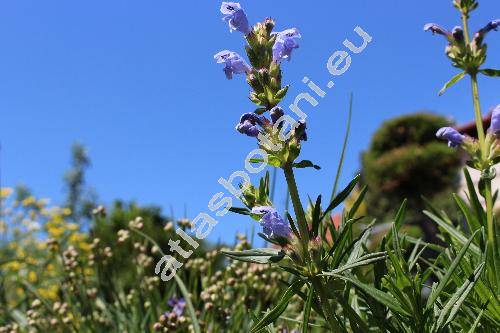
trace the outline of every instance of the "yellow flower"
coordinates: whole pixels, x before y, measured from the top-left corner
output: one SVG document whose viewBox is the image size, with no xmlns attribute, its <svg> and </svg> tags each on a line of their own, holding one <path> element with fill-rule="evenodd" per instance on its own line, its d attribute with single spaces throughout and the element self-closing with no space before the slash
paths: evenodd
<svg viewBox="0 0 500 333">
<path fill-rule="evenodd" d="M 22 205 L 25 206 L 25 207 L 33 204 L 36 203 L 36 199 L 32 196 L 30 196 L 28 197 L 22 201 Z"/>
<path fill-rule="evenodd" d="M 12 188 L 1 188 L 0 191 L 0 198 L 6 198 L 13 192 Z"/>
<path fill-rule="evenodd" d="M 7 263 L 6 263 L 5 267 L 9 270 L 13 270 L 11 271 L 16 272 L 20 270 L 21 268 L 21 264 L 17 261 L 12 261 Z"/>
<path fill-rule="evenodd" d="M 69 223 L 68 222 L 67 229 L 71 231 L 75 231 L 79 229 L 79 226 L 77 224 L 73 223 Z"/>
<path fill-rule="evenodd" d="M 58 290 L 58 286 L 56 285 L 51 285 L 46 288 L 39 288 L 38 291 L 42 297 L 50 300 L 53 301 L 57 299 Z"/>
<path fill-rule="evenodd" d="M 31 283 L 33 283 L 37 281 L 37 276 L 35 272 L 34 271 L 30 271 L 28 274 L 28 281 Z"/>
<path fill-rule="evenodd" d="M 50 227 L 48 228 L 48 232 L 52 237 L 57 238 L 61 237 L 60 236 L 64 234 L 65 231 L 64 228 L 58 227 Z"/>
</svg>

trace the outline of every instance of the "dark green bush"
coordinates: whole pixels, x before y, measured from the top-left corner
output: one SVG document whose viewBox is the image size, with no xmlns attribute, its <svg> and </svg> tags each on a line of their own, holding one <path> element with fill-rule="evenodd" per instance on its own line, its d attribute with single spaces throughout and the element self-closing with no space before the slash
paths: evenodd
<svg viewBox="0 0 500 333">
<path fill-rule="evenodd" d="M 385 122 L 374 135 L 369 149 L 362 156 L 362 171 L 364 182 L 368 185 L 369 189 L 366 200 L 368 214 L 382 221 L 386 221 L 395 215 L 394 208 L 398 206 L 404 198 L 408 199 L 408 208 L 407 222 L 420 225 L 429 240 L 434 240 L 435 227 L 420 213 L 425 206 L 422 196 L 432 201 L 434 205 L 440 208 L 447 208 L 450 204 L 449 195 L 456 190 L 459 182 L 459 171 L 462 164 L 460 157 L 456 150 L 449 148 L 434 136 L 438 128 L 452 124 L 445 118 L 434 114 L 422 112 L 398 117 Z"/>
</svg>

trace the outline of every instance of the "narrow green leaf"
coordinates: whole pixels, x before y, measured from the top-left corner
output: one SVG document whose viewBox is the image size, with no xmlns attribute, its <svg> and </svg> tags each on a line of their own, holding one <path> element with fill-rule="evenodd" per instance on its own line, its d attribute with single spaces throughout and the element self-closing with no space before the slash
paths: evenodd
<svg viewBox="0 0 500 333">
<path fill-rule="evenodd" d="M 336 174 L 331 196 L 330 200 L 333 201 L 334 197 L 335 197 L 342 168 L 344 160 L 345 154 L 346 149 L 350 132 L 352 114 L 353 98 L 353 93 L 351 93 L 350 96 L 349 109 L 347 122 L 345 135 L 344 137 L 343 144 L 339 161 Z"/>
<path fill-rule="evenodd" d="M 321 220 L 330 213 L 330 212 L 344 201 L 354 188 L 358 182 L 360 178 L 360 174 L 357 174 L 351 182 L 337 195 L 334 198 L 326 209 L 322 216 Z"/>
<path fill-rule="evenodd" d="M 309 168 L 311 167 L 317 170 L 320 170 L 321 168 L 320 166 L 316 165 L 312 162 L 309 160 L 302 160 L 302 161 L 295 163 L 293 163 L 293 167 L 296 168 Z"/>
<path fill-rule="evenodd" d="M 349 210 L 347 214 L 347 219 L 353 219 L 356 213 L 363 201 L 367 191 L 368 188 L 365 184 L 361 190 L 358 196 L 353 204 Z"/>
<path fill-rule="evenodd" d="M 498 69 L 481 69 L 483 70 L 479 70 L 479 72 L 487 76 L 494 77 L 500 77 L 500 70 Z"/>
<path fill-rule="evenodd" d="M 320 218 L 321 210 L 321 195 L 319 195 L 314 206 L 314 208 L 312 216 L 312 231 L 313 237 L 314 237 L 318 236 L 319 232 L 319 228 L 321 220 Z"/>
<path fill-rule="evenodd" d="M 435 289 L 433 289 L 429 297 L 426 307 L 428 309 L 432 308 L 439 296 L 450 280 L 454 272 L 459 265 L 462 259 L 466 253 L 473 240 L 476 235 L 480 230 L 476 230 L 468 240 L 466 244 L 462 248 L 453 261 L 447 270 L 444 276 L 440 279 L 439 283 Z"/>
<path fill-rule="evenodd" d="M 366 293 L 372 297 L 379 302 L 398 314 L 408 316 L 412 315 L 405 310 L 404 310 L 394 297 L 375 288 L 358 280 L 353 277 L 349 277 L 342 275 L 333 275 L 336 277 L 343 280 L 350 282 L 359 289 Z"/>
<path fill-rule="evenodd" d="M 445 84 L 441 90 L 439 92 L 439 96 L 443 95 L 446 90 L 457 82 L 465 76 L 466 72 L 465 71 L 456 75 L 451 79 L 447 82 Z"/>
<path fill-rule="evenodd" d="M 273 248 L 258 248 L 254 249 L 241 251 L 220 251 L 229 258 L 245 262 L 259 263 L 261 264 L 275 262 L 277 262 L 284 258 L 285 253 L 280 250 Z"/>
<path fill-rule="evenodd" d="M 305 282 L 302 280 L 298 280 L 293 283 L 290 286 L 285 292 L 281 298 L 278 304 L 270 311 L 266 313 L 266 315 L 251 328 L 250 333 L 255 333 L 277 320 L 281 314 L 285 311 L 292 297 L 296 294 L 296 290 L 300 289 Z"/>
<path fill-rule="evenodd" d="M 446 231 L 452 237 L 458 241 L 461 245 L 465 245 L 468 241 L 464 234 L 463 234 L 459 231 L 452 225 L 448 223 L 442 219 L 429 212 L 424 210 L 423 213 L 429 217 Z M 479 248 L 474 244 L 470 244 L 470 248 L 476 256 L 480 256 L 481 252 Z"/>
<path fill-rule="evenodd" d="M 308 295 L 307 300 L 304 307 L 304 316 L 302 326 L 302 333 L 307 333 L 308 331 L 309 320 L 311 311 L 313 297 L 314 293 L 314 289 L 310 287 Z"/>
</svg>

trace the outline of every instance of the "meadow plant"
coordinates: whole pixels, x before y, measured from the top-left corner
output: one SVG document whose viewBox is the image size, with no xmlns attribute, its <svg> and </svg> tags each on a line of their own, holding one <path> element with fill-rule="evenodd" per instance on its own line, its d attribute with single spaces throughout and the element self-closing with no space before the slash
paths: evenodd
<svg viewBox="0 0 500 333">
<path fill-rule="evenodd" d="M 50 207 L 46 200 L 37 199 L 24 190 L 1 189 L 0 254 L 0 333 L 29 332 L 304 332 L 342 332 L 439 333 L 466 332 L 495 333 L 500 331 L 500 265 L 498 225 L 492 209 L 499 192 L 491 186 L 495 167 L 500 161 L 500 105 L 493 108 L 489 130 L 484 131 L 478 92 L 477 75 L 499 76 L 500 70 L 483 68 L 487 52 L 486 35 L 499 28 L 499 20 L 492 20 L 471 37 L 468 26 L 469 15 L 479 6 L 477 0 L 453 0 L 462 20 L 462 26 L 449 31 L 435 24 L 427 24 L 424 29 L 443 36 L 447 40 L 446 54 L 460 72 L 446 84 L 441 93 L 466 76 L 470 77 L 478 139 L 469 137 L 448 126 L 437 130 L 436 137 L 448 141 L 450 152 L 467 152 L 467 166 L 481 172 L 480 183 L 474 184 L 468 170 L 463 169 L 468 189 L 466 199 L 456 195 L 451 198 L 463 220 L 452 220 L 447 212 L 434 208 L 432 201 L 423 213 L 437 224 L 441 241 L 438 245 L 406 234 L 404 229 L 407 201 L 403 198 L 386 234 L 374 240 L 376 224 L 360 215 L 366 210 L 365 194 L 370 189 L 357 187 L 361 176 L 357 175 L 338 192 L 338 173 L 326 205 L 321 195 L 304 205 L 295 175 L 297 169 L 320 169 L 313 161 L 300 159 L 302 145 L 312 138 L 304 118 L 295 119 L 280 106 L 289 88 L 283 84 L 282 66 L 293 65 L 302 36 L 296 27 L 275 31 L 275 20 L 268 18 L 252 26 L 240 3 L 223 2 L 220 9 L 225 23 L 245 41 L 245 57 L 233 51 L 224 50 L 213 56 L 228 80 L 245 76 L 251 90 L 249 96 L 256 109 L 240 116 L 235 129 L 258 145 L 259 158 L 250 158 L 246 164 L 280 169 L 288 186 L 293 212 L 281 212 L 272 200 L 270 174 L 266 173 L 256 186 L 244 181 L 237 192 L 244 206 L 226 209 L 244 215 L 262 228 L 258 234 L 269 247 L 252 249 L 253 236 L 239 234 L 231 247 L 221 244 L 210 248 L 203 242 L 192 247 L 188 233 L 200 221 L 181 219 L 174 221 L 160 217 L 158 211 L 119 206 L 109 210 L 100 205 L 92 211 L 94 220 L 89 233 L 83 232 L 75 221 L 80 217 L 66 207 Z M 165 259 L 181 263 L 163 283 L 154 264 Z M 179 241 L 170 241 L 174 235 L 180 235 L 184 244 L 194 248 L 186 252 Z M 333 211 L 343 206 L 338 219 L 332 218 Z M 434 257 L 425 257 L 426 249 L 438 254 Z M 310 89 L 320 88 L 309 82 Z"/>
</svg>

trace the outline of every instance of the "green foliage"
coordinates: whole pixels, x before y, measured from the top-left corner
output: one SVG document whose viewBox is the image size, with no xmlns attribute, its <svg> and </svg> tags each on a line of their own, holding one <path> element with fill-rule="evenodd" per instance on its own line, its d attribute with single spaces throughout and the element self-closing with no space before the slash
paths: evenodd
<svg viewBox="0 0 500 333">
<path fill-rule="evenodd" d="M 421 211 L 425 206 L 422 196 L 427 198 L 440 208 L 450 207 L 449 195 L 457 188 L 461 163 L 460 154 L 444 145 L 435 138 L 436 131 L 441 127 L 450 125 L 449 121 L 443 117 L 427 113 L 416 113 L 395 118 L 384 123 L 374 135 L 370 147 L 362 156 L 362 170 L 363 180 L 369 189 L 366 198 L 366 203 L 368 214 L 382 221 L 388 221 L 403 198 L 408 198 L 408 204 L 407 223 L 424 224 Z"/>
</svg>

